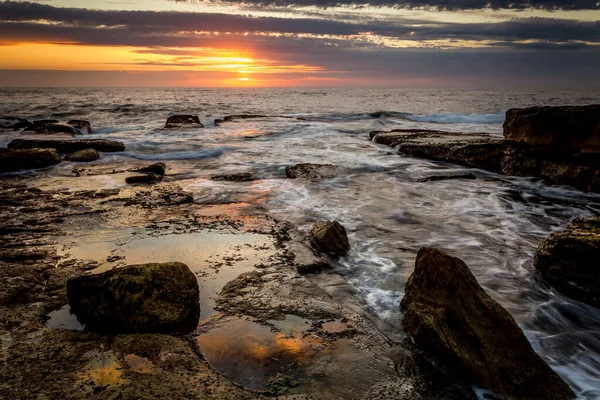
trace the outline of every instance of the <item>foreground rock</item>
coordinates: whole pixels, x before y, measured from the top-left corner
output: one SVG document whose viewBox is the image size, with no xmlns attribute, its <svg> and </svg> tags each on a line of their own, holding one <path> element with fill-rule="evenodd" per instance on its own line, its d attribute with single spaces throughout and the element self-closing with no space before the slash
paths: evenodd
<svg viewBox="0 0 600 400">
<path fill-rule="evenodd" d="M 404 312 L 403 327 L 417 343 L 454 371 L 462 374 L 475 384 L 510 398 L 527 399 L 569 399 L 575 397 L 570 388 L 533 350 L 523 333 L 509 313 L 485 293 L 463 261 L 433 248 L 421 248 L 418 253 L 414 271 L 407 282 L 405 294 L 400 306 Z"/>
<path fill-rule="evenodd" d="M 145 175 L 138 175 L 127 177 L 125 178 L 126 183 L 131 184 L 152 184 L 160 182 L 162 179 L 162 175 L 151 174 L 147 174 Z"/>
<path fill-rule="evenodd" d="M 2 116 L 0 119 L 0 129 L 9 129 L 18 130 L 26 127 L 32 124 L 28 120 L 17 117 L 7 116 Z"/>
<path fill-rule="evenodd" d="M 287 177 L 291 179 L 303 178 L 311 180 L 317 180 L 331 178 L 335 177 L 340 172 L 340 167 L 329 164 L 317 164 L 304 163 L 286 167 L 285 172 Z"/>
<path fill-rule="evenodd" d="M 160 163 L 155 163 L 150 165 L 146 167 L 134 169 L 133 171 L 136 172 L 149 173 L 159 175 L 164 175 L 166 170 L 166 164 L 159 162 Z"/>
<path fill-rule="evenodd" d="M 79 162 L 89 162 L 97 160 L 101 156 L 97 150 L 90 148 L 87 149 L 81 150 L 71 153 L 64 157 L 64 160 L 68 161 Z"/>
<path fill-rule="evenodd" d="M 221 181 L 253 181 L 254 179 L 252 173 L 246 172 L 239 172 L 241 173 L 236 173 L 220 174 L 211 176 L 210 180 Z"/>
<path fill-rule="evenodd" d="M 72 313 L 89 329 L 105 332 L 133 332 L 137 333 L 154 332 L 185 332 L 195 328 L 199 317 L 199 289 L 196 277 L 185 264 L 176 262 L 171 263 L 134 265 L 111 270 L 101 274 L 86 275 L 71 279 L 67 283 L 67 293 Z"/>
<path fill-rule="evenodd" d="M 329 221 L 327 222 L 318 222 L 313 225 L 311 232 L 316 245 L 323 252 L 333 255 L 340 255 L 350 250 L 350 245 L 347 236 L 345 228 L 336 221 Z"/>
<path fill-rule="evenodd" d="M 68 139 L 14 139 L 8 144 L 8 148 L 15 149 L 51 148 L 55 149 L 60 153 L 67 154 L 90 148 L 102 152 L 119 152 L 125 150 L 125 145 L 121 142 L 102 139 L 84 139 L 80 140 Z"/>
<path fill-rule="evenodd" d="M 529 145 L 539 150 L 557 150 L 561 152 L 576 153 L 585 153 L 600 154 L 600 105 L 589 105 L 591 106 L 534 107 L 519 109 L 511 109 L 507 111 L 505 121 L 503 125 L 504 137 L 508 140 Z"/>
<path fill-rule="evenodd" d="M 165 129 L 187 128 L 202 128 L 204 127 L 201 123 L 198 116 L 192 115 L 176 115 L 168 118 L 166 122 Z"/>
<path fill-rule="evenodd" d="M 578 218 L 564 230 L 554 233 L 539 247 L 534 260 L 534 266 L 544 277 L 548 281 L 559 290 L 576 299 L 600 307 L 600 269 L 598 265 L 600 258 L 600 217 Z"/>
<path fill-rule="evenodd" d="M 0 148 L 0 172 L 5 172 L 22 170 L 27 169 L 34 169 L 45 168 L 60 163 L 61 159 L 59 155 L 55 149 L 43 148 L 16 150 Z"/>
</svg>

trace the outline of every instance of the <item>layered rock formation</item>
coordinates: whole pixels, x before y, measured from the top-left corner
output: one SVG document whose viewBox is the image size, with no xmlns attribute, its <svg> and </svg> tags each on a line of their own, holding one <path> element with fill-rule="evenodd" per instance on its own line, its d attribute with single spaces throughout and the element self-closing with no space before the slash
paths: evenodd
<svg viewBox="0 0 600 400">
<path fill-rule="evenodd" d="M 535 353 L 527 339 L 510 314 L 488 295 L 484 291 L 463 261 L 433 248 L 421 248 L 418 253 L 414 271 L 407 282 L 405 294 L 400 306 L 404 312 L 403 321 L 404 330 L 411 335 L 417 343 L 451 369 L 481 387 L 489 389 L 508 398 L 561 400 L 573 398 L 574 394 L 566 383 Z"/>
<path fill-rule="evenodd" d="M 539 248 L 534 259 L 534 266 L 543 276 L 549 282 L 559 290 L 574 298 L 596 306 L 600 306 L 600 269 L 598 265 L 600 258 L 600 217 L 578 218 L 564 230 L 553 233 Z"/>
<path fill-rule="evenodd" d="M 67 283 L 67 293 L 72 313 L 89 329 L 107 332 L 170 332 L 187 331 L 195 328 L 199 317 L 199 289 L 196 277 L 185 264 L 176 262 L 169 263 L 134 265 L 111 270 L 100 274 L 86 275 L 71 279 Z"/>
</svg>

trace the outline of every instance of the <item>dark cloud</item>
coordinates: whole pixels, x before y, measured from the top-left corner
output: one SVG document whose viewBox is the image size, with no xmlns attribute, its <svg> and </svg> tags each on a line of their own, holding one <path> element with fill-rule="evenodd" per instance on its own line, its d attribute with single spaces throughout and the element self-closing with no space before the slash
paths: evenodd
<svg viewBox="0 0 600 400">
<path fill-rule="evenodd" d="M 256 0 L 230 1 L 227 3 L 237 4 L 252 5 L 260 7 L 272 6 L 281 7 L 291 7 L 314 6 L 328 8 L 326 7 L 347 6 L 365 6 L 403 8 L 423 8 L 441 10 L 461 10 L 492 9 L 513 9 L 517 10 L 532 9 L 555 10 L 592 10 L 600 8 L 600 3 L 596 0 L 576 0 L 572 1 L 566 0 L 397 0 L 393 1 L 387 0 L 373 0 L 367 1 L 351 0 Z M 177 2 L 201 2 L 197 0 L 174 0 Z"/>
</svg>

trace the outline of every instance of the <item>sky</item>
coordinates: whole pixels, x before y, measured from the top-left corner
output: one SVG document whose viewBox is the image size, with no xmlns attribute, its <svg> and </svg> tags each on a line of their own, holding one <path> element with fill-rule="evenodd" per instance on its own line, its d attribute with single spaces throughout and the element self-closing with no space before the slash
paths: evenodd
<svg viewBox="0 0 600 400">
<path fill-rule="evenodd" d="M 532 87 L 600 87 L 600 0 L 371 0 L 255 0 L 235 1 L 199 0 L 41 0 L 37 1 L 0 1 L 0 86 L 145 87 L 442 87 L 447 88 Z"/>
</svg>

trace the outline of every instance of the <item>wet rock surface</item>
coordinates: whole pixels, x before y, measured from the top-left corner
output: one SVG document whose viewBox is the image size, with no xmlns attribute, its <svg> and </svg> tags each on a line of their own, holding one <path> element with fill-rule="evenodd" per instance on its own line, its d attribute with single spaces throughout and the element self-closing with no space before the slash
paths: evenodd
<svg viewBox="0 0 600 400">
<path fill-rule="evenodd" d="M 80 150 L 69 154 L 64 157 L 64 161 L 83 162 L 89 162 L 97 160 L 101 156 L 97 150 L 90 148 L 82 150 Z"/>
<path fill-rule="evenodd" d="M 508 140 L 529 145 L 539 150 L 555 150 L 568 153 L 600 153 L 600 105 L 590 105 L 577 107 L 569 106 L 516 108 L 508 110 L 506 114 L 506 119 L 503 125 L 504 137 Z"/>
<path fill-rule="evenodd" d="M 91 124 L 87 121 L 78 121 L 74 120 L 67 123 L 62 123 L 58 120 L 50 119 L 48 120 L 38 120 L 34 121 L 23 130 L 23 134 L 32 134 L 47 135 L 60 134 L 79 135 L 91 132 Z M 74 121 L 74 125 L 70 123 Z"/>
<path fill-rule="evenodd" d="M 146 174 L 144 175 L 137 175 L 126 177 L 125 182 L 129 184 L 154 184 L 159 182 L 163 179 L 161 175 L 151 174 Z"/>
<path fill-rule="evenodd" d="M 17 150 L 0 148 L 0 172 L 7 172 L 28 169 L 34 169 L 45 168 L 60 163 L 61 161 L 60 157 L 55 149 L 47 148 L 21 149 Z"/>
<path fill-rule="evenodd" d="M 204 127 L 200 121 L 199 117 L 195 115 L 175 115 L 168 118 L 165 125 L 165 129 L 188 128 L 202 128 Z"/>
<path fill-rule="evenodd" d="M 32 123 L 27 120 L 22 118 L 11 116 L 0 116 L 0 129 L 7 129 L 18 130 L 27 127 Z"/>
<path fill-rule="evenodd" d="M 132 170 L 133 172 L 150 173 L 158 175 L 164 175 L 166 170 L 166 165 L 163 163 L 155 163 L 145 167 L 137 168 Z"/>
<path fill-rule="evenodd" d="M 221 181 L 253 181 L 254 179 L 252 173 L 246 172 L 240 172 L 236 173 L 233 173 L 219 174 L 211 176 L 210 180 Z"/>
<path fill-rule="evenodd" d="M 83 120 L 70 120 L 66 123 L 80 130 L 82 133 L 87 134 L 91 134 L 92 132 L 91 124 L 89 121 Z"/>
<path fill-rule="evenodd" d="M 111 270 L 100 274 L 86 275 L 71 279 L 67 283 L 67 293 L 71 310 L 84 325 L 89 329 L 105 332 L 132 332 L 137 333 L 160 332 L 184 332 L 193 330 L 197 324 L 199 316 L 199 287 L 195 276 L 185 264 L 175 262 L 171 263 L 134 265 Z"/>
<path fill-rule="evenodd" d="M 600 217 L 590 217 L 576 220 L 565 229 L 554 233 L 539 247 L 534 260 L 534 266 L 548 282 L 561 291 L 574 298 L 596 306 L 600 306 L 600 270 L 597 263 L 600 258 Z"/>
<path fill-rule="evenodd" d="M 343 254 L 350 250 L 350 246 L 345 228 L 336 221 L 328 221 L 326 222 L 318 222 L 314 224 L 311 229 L 311 234 L 318 249 L 326 253 L 334 256 Z"/>
<path fill-rule="evenodd" d="M 332 178 L 338 175 L 341 170 L 341 168 L 337 166 L 329 164 L 316 164 L 304 163 L 286 167 L 285 171 L 287 178 L 294 179 L 302 178 L 312 180 L 316 180 Z"/>
<path fill-rule="evenodd" d="M 119 152 L 125 150 L 125 145 L 121 142 L 102 139 L 84 139 L 80 140 L 58 139 L 14 139 L 6 146 L 11 149 L 55 148 L 59 153 L 68 154 L 73 152 L 90 148 L 102 152 Z"/>
<path fill-rule="evenodd" d="M 570 388 L 534 351 L 523 333 L 509 313 L 485 293 L 463 261 L 433 248 L 422 248 L 418 253 L 414 271 L 406 285 L 406 292 L 400 306 L 404 312 L 402 323 L 405 331 L 413 337 L 416 343 L 439 359 L 441 363 L 465 376 L 475 384 L 510 398 L 529 399 L 567 399 L 575 397 Z"/>
</svg>

